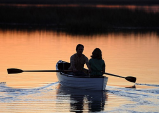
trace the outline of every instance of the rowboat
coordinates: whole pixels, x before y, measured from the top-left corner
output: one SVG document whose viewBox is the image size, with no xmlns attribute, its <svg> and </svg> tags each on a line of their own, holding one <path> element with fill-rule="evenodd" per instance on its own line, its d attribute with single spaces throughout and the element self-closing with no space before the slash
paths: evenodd
<svg viewBox="0 0 159 113">
<path fill-rule="evenodd" d="M 89 76 L 82 76 L 84 75 L 79 76 L 75 76 L 74 74 L 67 71 L 59 71 L 59 72 L 57 71 L 56 74 L 60 84 L 64 87 L 69 87 L 82 89 L 95 90 L 106 90 L 106 86 L 108 79 L 108 77 L 102 76 L 103 77 L 99 77 L 97 78 L 98 77 L 93 78 Z M 60 60 L 59 60 L 56 65 L 56 70 L 69 70 L 67 69 L 70 67 L 70 63 Z"/>
</svg>

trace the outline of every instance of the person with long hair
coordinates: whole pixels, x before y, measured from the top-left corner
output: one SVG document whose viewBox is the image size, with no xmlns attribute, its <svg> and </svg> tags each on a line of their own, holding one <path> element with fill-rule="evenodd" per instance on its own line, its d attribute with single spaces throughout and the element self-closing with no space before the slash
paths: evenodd
<svg viewBox="0 0 159 113">
<path fill-rule="evenodd" d="M 105 73 L 105 69 L 106 65 L 105 67 L 105 62 L 102 58 L 102 52 L 99 48 L 95 48 L 93 52 L 92 53 L 91 59 L 89 60 L 90 72 L 90 76 L 93 77 L 100 77 L 104 74 L 102 73 Z"/>
</svg>

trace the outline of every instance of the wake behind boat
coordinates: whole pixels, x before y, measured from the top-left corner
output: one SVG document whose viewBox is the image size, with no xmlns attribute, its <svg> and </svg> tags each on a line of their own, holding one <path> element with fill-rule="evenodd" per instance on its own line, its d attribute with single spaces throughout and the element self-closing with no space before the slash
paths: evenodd
<svg viewBox="0 0 159 113">
<path fill-rule="evenodd" d="M 60 84 L 65 87 L 70 87 L 82 89 L 97 90 L 106 90 L 106 86 L 108 79 L 109 78 L 104 76 L 100 77 L 92 78 L 89 76 L 76 76 L 72 73 L 66 72 L 68 71 L 64 71 L 62 72 L 57 72 L 57 74 L 56 74 Z M 70 63 L 69 63 L 61 60 L 57 62 L 56 66 L 56 70 L 68 70 L 69 66 L 70 68 Z"/>
</svg>

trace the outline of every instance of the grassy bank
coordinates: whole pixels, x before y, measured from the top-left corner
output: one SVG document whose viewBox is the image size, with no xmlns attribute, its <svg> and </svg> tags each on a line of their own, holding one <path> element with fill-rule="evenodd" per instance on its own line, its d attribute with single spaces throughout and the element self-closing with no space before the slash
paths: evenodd
<svg viewBox="0 0 159 113">
<path fill-rule="evenodd" d="M 1 15 L 0 22 L 0 27 L 7 27 L 12 26 L 16 27 L 20 26 L 27 27 L 29 26 L 34 27 L 45 27 L 56 28 L 60 28 L 71 31 L 77 30 L 81 31 L 85 31 L 89 30 L 94 31 L 99 31 L 116 28 L 154 28 L 159 27 L 159 13 L 147 13 L 143 11 L 139 10 L 131 11 L 133 10 L 123 9 L 111 9 L 103 8 L 83 7 L 28 7 L 4 6 L 0 6 L 0 17 Z"/>
<path fill-rule="evenodd" d="M 123 4 L 127 5 L 125 4 L 130 5 L 130 4 L 137 5 L 155 5 L 159 4 L 159 1 L 157 0 L 0 0 L 1 5 L 2 3 L 5 4 L 89 4 L 93 5 L 94 3 L 94 5 L 99 4 L 105 4 L 109 5 L 107 4 L 111 5 L 110 4 L 114 5 L 117 4 L 117 5 L 122 4 L 123 6 Z"/>
</svg>

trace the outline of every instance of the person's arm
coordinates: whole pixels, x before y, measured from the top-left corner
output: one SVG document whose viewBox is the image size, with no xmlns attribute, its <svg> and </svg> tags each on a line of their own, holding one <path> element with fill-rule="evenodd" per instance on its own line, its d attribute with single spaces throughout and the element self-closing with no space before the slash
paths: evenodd
<svg viewBox="0 0 159 113">
<path fill-rule="evenodd" d="M 104 75 L 105 71 L 106 66 L 104 61 L 102 72 Z"/>
<path fill-rule="evenodd" d="M 74 70 L 72 71 L 77 71 L 77 69 L 75 67 L 74 56 L 71 56 L 70 58 L 70 62 L 71 64 L 70 69 Z"/>
<path fill-rule="evenodd" d="M 87 56 L 85 60 L 86 60 L 87 69 L 88 67 L 88 72 L 91 72 L 91 69 L 89 63 Z"/>
</svg>

